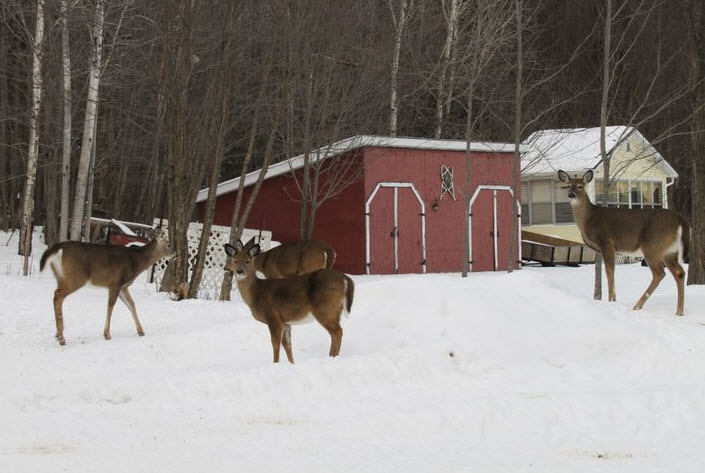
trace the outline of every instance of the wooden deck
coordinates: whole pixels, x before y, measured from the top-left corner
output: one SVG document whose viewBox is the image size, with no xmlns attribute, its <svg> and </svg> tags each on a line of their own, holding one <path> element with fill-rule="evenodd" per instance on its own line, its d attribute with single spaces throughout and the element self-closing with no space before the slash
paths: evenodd
<svg viewBox="0 0 705 473">
<path fill-rule="evenodd" d="M 543 234 L 522 230 L 522 259 L 526 261 L 532 261 L 551 266 L 559 264 L 568 265 L 575 265 L 589 263 L 594 263 L 596 252 L 582 243 L 577 242 Z"/>
</svg>

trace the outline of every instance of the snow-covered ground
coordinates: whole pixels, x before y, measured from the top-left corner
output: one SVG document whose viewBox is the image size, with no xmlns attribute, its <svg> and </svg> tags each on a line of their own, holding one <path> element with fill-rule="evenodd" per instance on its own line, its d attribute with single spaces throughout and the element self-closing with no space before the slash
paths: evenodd
<svg viewBox="0 0 705 473">
<path fill-rule="evenodd" d="M 705 287 L 686 287 L 686 316 L 675 317 L 675 284 L 669 274 L 640 313 L 630 309 L 650 281 L 650 271 L 637 265 L 617 267 L 617 303 L 592 301 L 592 268 L 529 268 L 513 274 L 474 274 L 465 280 L 454 274 L 357 277 L 352 315 L 345 321 L 341 357 L 328 359 L 329 336 L 317 323 L 292 328 L 296 365 L 272 365 L 268 328 L 253 320 L 243 302 L 189 301 L 173 302 L 140 278 L 131 289 L 147 336 L 137 337 L 128 309 L 118 301 L 113 318 L 112 341 L 102 340 L 107 291 L 86 287 L 65 300 L 66 347 L 56 344 L 52 300 L 55 283 L 50 272 L 22 278 L 15 236 L 6 248 L 7 234 L 0 233 L 0 472 L 367 472 L 702 472 L 705 468 Z M 41 255 L 42 245 L 37 241 L 34 254 Z"/>
</svg>

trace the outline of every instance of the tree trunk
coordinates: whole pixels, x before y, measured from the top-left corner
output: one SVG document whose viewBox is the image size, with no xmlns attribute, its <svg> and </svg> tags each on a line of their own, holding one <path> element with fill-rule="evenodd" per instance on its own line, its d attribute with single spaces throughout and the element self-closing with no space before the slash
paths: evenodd
<svg viewBox="0 0 705 473">
<path fill-rule="evenodd" d="M 7 231 L 10 225 L 9 213 L 12 197 L 9 190 L 11 187 L 10 179 L 12 175 L 10 172 L 10 160 L 11 154 L 5 144 L 9 143 L 9 130 L 10 126 L 9 121 L 4 120 L 0 120 L 0 229 Z M 0 116 L 5 117 L 10 117 L 8 86 L 8 72 L 0 73 Z M 4 27 L 0 29 L 0 71 L 8 71 L 8 47 L 7 28 Z"/>
<path fill-rule="evenodd" d="M 436 100 L 436 128 L 434 136 L 437 140 L 441 138 L 444 119 L 444 107 L 446 99 L 446 81 L 447 73 L 451 60 L 451 50 L 454 45 L 454 40 L 458 23 L 459 11 L 459 0 L 451 0 L 450 10 L 446 15 L 446 24 L 447 28 L 446 37 L 441 59 L 441 69 Z"/>
<path fill-rule="evenodd" d="M 507 271 L 511 273 L 515 267 L 521 269 L 521 261 L 517 261 L 517 253 L 518 249 L 515 246 L 518 234 L 521 230 L 517 202 L 521 191 L 520 184 L 520 178 L 521 156 L 520 152 L 522 121 L 522 91 L 523 69 L 523 45 L 522 41 L 523 23 L 522 16 L 523 0 L 515 0 L 514 4 L 516 17 L 517 61 L 517 72 L 515 86 L 515 109 L 514 132 L 514 150 L 512 170 L 512 186 L 514 194 L 512 205 L 514 218 L 511 224 L 509 244 Z"/>
<path fill-rule="evenodd" d="M 36 26 L 33 49 L 32 98 L 32 107 L 30 119 L 30 133 L 23 202 L 22 225 L 20 239 L 20 254 L 24 256 L 23 275 L 29 275 L 29 263 L 31 250 L 34 202 L 34 189 L 36 180 L 39 142 L 39 121 L 42 93 L 42 73 L 44 30 L 44 0 L 37 0 Z"/>
<path fill-rule="evenodd" d="M 408 0 L 400 0 L 399 17 L 396 17 L 393 6 L 390 0 L 390 7 L 392 11 L 392 15 L 395 33 L 390 86 L 390 136 L 397 137 L 398 105 L 398 77 L 400 58 L 401 46 L 404 27 L 406 23 L 408 15 L 407 9 L 408 5 Z"/>
<path fill-rule="evenodd" d="M 69 206 L 70 196 L 70 166 L 71 144 L 72 109 L 71 74 L 68 21 L 69 14 L 68 9 L 68 0 L 61 0 L 61 25 L 62 47 L 63 85 L 63 119 L 61 181 L 61 200 L 59 230 L 59 241 L 64 241 L 68 239 Z"/>
<path fill-rule="evenodd" d="M 603 179 L 603 189 L 602 204 L 607 206 L 607 197 L 610 184 L 610 179 L 609 175 L 610 167 L 610 157 L 607 152 L 606 145 L 606 129 L 608 117 L 608 107 L 610 80 L 611 35 L 612 21 L 612 0 L 606 0 L 606 16 L 603 34 L 603 66 L 602 89 L 600 116 L 600 150 L 604 172 Z M 594 285 L 594 291 L 593 296 L 595 300 L 601 300 L 602 296 L 602 256 L 600 253 L 596 258 L 595 264 Z"/>
<path fill-rule="evenodd" d="M 688 20 L 688 25 L 690 82 L 693 96 L 692 104 L 693 110 L 693 117 L 690 121 L 691 134 L 692 174 L 691 197 L 691 221 L 690 260 L 688 271 L 687 285 L 705 284 L 705 132 L 705 66 L 705 7 L 701 0 L 689 0 L 683 2 L 686 10 L 685 15 Z"/>
<path fill-rule="evenodd" d="M 232 231 L 233 227 L 231 225 L 231 231 L 229 240 L 229 244 L 234 245 L 236 241 L 239 241 L 253 204 L 259 192 L 273 155 L 273 148 L 276 135 L 278 130 L 278 126 L 273 125 L 270 131 L 264 155 L 263 166 L 257 180 L 249 197 L 246 205 L 235 231 Z M 230 293 L 232 289 L 232 274 L 226 271 L 221 288 L 220 300 L 230 300 Z"/>
<path fill-rule="evenodd" d="M 104 15 L 103 0 L 96 0 L 95 23 L 92 32 L 92 46 L 89 81 L 84 126 L 79 165 L 76 181 L 76 185 L 70 231 L 70 239 L 74 241 L 80 241 L 83 226 L 84 208 L 86 201 L 88 182 L 88 176 L 95 135 L 95 129 L 97 125 L 97 112 L 99 84 L 101 71 L 101 65 Z"/>
</svg>

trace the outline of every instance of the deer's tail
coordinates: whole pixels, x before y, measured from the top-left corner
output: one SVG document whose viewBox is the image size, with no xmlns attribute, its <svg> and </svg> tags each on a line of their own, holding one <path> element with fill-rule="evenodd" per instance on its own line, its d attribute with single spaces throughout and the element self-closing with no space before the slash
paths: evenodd
<svg viewBox="0 0 705 473">
<path fill-rule="evenodd" d="M 345 282 L 345 311 L 348 315 L 351 311 L 354 295 L 354 283 L 352 279 L 348 276 L 344 274 Z"/>
<path fill-rule="evenodd" d="M 62 251 L 62 247 L 59 243 L 51 247 L 44 252 L 40 260 L 40 271 L 43 271 L 47 263 L 50 259 L 52 260 L 56 259 L 59 265 L 61 260 Z"/>
<path fill-rule="evenodd" d="M 689 225 L 684 219 L 681 224 L 682 231 L 681 236 L 681 241 L 683 258 L 683 262 L 689 263 L 689 255 L 690 237 L 691 229 Z"/>
<path fill-rule="evenodd" d="M 325 268 L 328 269 L 332 268 L 335 262 L 336 258 L 336 253 L 332 247 L 328 246 L 327 245 L 324 251 L 325 251 L 326 260 L 325 264 Z"/>
</svg>

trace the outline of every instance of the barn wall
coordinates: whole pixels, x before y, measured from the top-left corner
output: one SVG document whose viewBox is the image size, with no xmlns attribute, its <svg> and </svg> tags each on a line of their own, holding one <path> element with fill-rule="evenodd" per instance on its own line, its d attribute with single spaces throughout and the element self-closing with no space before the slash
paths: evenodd
<svg viewBox="0 0 705 473">
<path fill-rule="evenodd" d="M 337 254 L 335 268 L 351 274 L 360 274 L 364 272 L 364 253 L 365 249 L 363 179 L 359 178 L 338 195 L 324 202 L 317 212 L 313 237 L 328 242 L 335 250 Z M 272 239 L 283 243 L 293 242 L 300 240 L 300 194 L 292 174 L 288 173 L 265 180 L 245 224 L 249 228 L 261 228 L 272 231 Z M 220 225 L 231 225 L 237 191 L 217 197 L 214 223 Z M 243 208 L 251 193 L 253 185 L 244 189 Z M 202 222 L 204 203 L 198 203 L 198 219 Z M 362 157 L 355 158 L 357 168 L 362 165 Z M 325 186 L 326 175 L 324 172 L 320 185 Z M 296 175 L 301 182 L 301 170 Z"/>
<path fill-rule="evenodd" d="M 465 151 L 430 150 L 370 147 L 365 149 L 365 172 L 364 191 L 366 200 L 379 182 L 413 182 L 426 206 L 426 263 L 428 272 L 456 272 L 462 270 L 463 236 L 465 205 L 463 199 L 465 167 Z M 381 189 L 371 205 L 371 273 L 388 273 L 393 271 L 393 239 L 391 235 L 392 226 L 393 190 Z M 420 227 L 420 208 L 414 199 L 399 189 L 399 248 L 400 272 L 421 272 L 421 252 L 420 229 L 414 228 L 414 224 Z M 478 258 L 473 267 L 474 271 L 492 270 L 493 261 L 491 192 L 484 191 L 474 210 L 473 233 L 473 251 Z M 508 153 L 473 153 L 471 175 L 471 194 L 479 184 L 500 185 L 510 185 L 512 154 Z M 506 199 L 500 198 L 498 202 L 498 217 L 500 228 L 500 245 L 504 242 L 504 248 L 499 248 L 500 268 L 506 268 L 509 228 L 512 217 L 511 201 L 507 195 Z M 455 200 L 449 195 L 440 196 L 441 186 L 440 165 L 454 166 Z M 433 205 L 438 201 L 438 211 L 433 211 Z"/>
</svg>

